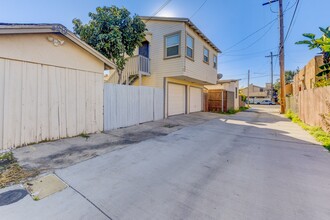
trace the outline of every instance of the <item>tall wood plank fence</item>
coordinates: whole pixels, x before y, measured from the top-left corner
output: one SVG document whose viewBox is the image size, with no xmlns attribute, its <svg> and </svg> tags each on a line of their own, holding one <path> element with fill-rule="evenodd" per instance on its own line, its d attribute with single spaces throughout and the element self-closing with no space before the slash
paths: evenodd
<svg viewBox="0 0 330 220">
<path fill-rule="evenodd" d="M 226 112 L 231 109 L 234 109 L 234 92 L 232 92 L 224 90 L 216 89 L 218 90 L 208 90 L 208 92 L 204 94 L 205 111 L 214 112 Z"/>
<path fill-rule="evenodd" d="M 327 123 L 329 123 L 330 105 L 330 86 L 326 87 L 316 88 L 313 89 L 300 91 L 298 94 L 288 97 L 287 98 L 287 110 L 291 110 L 296 113 L 303 122 L 309 125 L 313 126 L 317 126 L 321 127 L 326 130 L 329 130 Z"/>
<path fill-rule="evenodd" d="M 12 60 L 0 58 L 0 150 L 6 150 L 29 144 L 43 141 L 47 141 L 76 136 L 82 133 L 95 133 L 103 130 L 103 116 L 102 112 L 103 104 L 103 73 L 97 73 L 72 69 Z"/>
<path fill-rule="evenodd" d="M 142 87 L 122 85 L 119 85 L 107 83 L 104 86 L 104 130 L 107 131 L 123 127 L 126 127 L 146 122 L 158 120 L 163 119 L 164 115 L 164 94 L 162 89 L 147 87 Z"/>
</svg>

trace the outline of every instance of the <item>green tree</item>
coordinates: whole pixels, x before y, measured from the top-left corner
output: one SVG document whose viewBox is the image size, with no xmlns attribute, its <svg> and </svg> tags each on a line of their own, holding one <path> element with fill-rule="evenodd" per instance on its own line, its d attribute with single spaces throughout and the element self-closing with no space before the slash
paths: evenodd
<svg viewBox="0 0 330 220">
<path fill-rule="evenodd" d="M 324 28 L 320 27 L 321 32 L 323 33 L 321 37 L 316 39 L 316 35 L 311 33 L 306 33 L 302 35 L 307 38 L 309 40 L 305 40 L 296 42 L 296 44 L 307 44 L 310 50 L 317 48 L 320 49 L 323 56 L 323 59 L 324 65 L 323 65 L 319 67 L 323 70 L 317 75 L 320 76 L 325 76 L 329 74 L 330 72 L 330 27 Z"/>
<path fill-rule="evenodd" d="M 121 83 L 122 74 L 127 60 L 127 56 L 133 56 L 134 51 L 139 45 L 140 47 L 145 35 L 146 27 L 142 20 L 136 15 L 131 16 L 131 13 L 125 8 L 119 8 L 115 6 L 107 7 L 96 7 L 96 13 L 89 12 L 90 21 L 84 25 L 80 19 L 73 19 L 74 33 L 87 43 L 93 47 L 114 63 L 119 77 L 118 83 Z"/>
<path fill-rule="evenodd" d="M 276 82 L 275 81 L 273 88 L 274 86 L 274 90 L 279 91 L 280 91 L 281 86 L 280 81 L 280 79 L 277 79 Z"/>
<path fill-rule="evenodd" d="M 285 71 L 285 83 L 287 84 L 292 83 L 295 75 L 300 71 L 298 67 L 297 70 L 293 71 L 292 70 L 288 71 Z"/>
</svg>

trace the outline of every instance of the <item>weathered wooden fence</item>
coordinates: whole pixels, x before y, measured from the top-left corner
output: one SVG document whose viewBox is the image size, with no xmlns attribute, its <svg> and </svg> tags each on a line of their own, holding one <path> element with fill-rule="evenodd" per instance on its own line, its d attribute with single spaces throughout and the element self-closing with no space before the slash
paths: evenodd
<svg viewBox="0 0 330 220">
<path fill-rule="evenodd" d="M 118 128 L 130 126 L 150 121 L 158 120 L 163 119 L 164 115 L 164 98 L 163 90 L 155 88 L 147 87 L 143 87 L 120 85 L 106 83 L 104 87 L 104 130 L 107 131 Z"/>
<path fill-rule="evenodd" d="M 304 122 L 309 125 L 314 126 L 318 126 L 322 127 L 327 130 L 327 117 L 330 113 L 330 86 L 324 87 L 307 90 L 300 91 L 298 94 L 287 98 L 287 110 L 289 109 L 298 114 L 299 118 Z"/>
<path fill-rule="evenodd" d="M 103 73 L 95 73 L 66 68 L 63 68 L 20 61 L 9 60 L 0 58 L 0 150 L 4 150 L 42 141 L 54 140 L 78 135 L 82 133 L 91 133 L 98 132 L 103 130 L 103 117 L 102 113 L 103 101 Z"/>
<path fill-rule="evenodd" d="M 204 93 L 205 111 L 216 112 L 225 112 L 231 109 L 234 109 L 234 92 L 230 92 L 225 90 L 218 89 L 216 90 L 208 90 L 208 92 L 206 93 Z"/>
</svg>

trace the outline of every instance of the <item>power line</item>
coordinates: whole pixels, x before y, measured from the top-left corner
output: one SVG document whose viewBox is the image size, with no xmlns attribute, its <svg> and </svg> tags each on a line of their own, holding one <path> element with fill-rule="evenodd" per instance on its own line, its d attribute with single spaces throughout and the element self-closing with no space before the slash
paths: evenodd
<svg viewBox="0 0 330 220">
<path fill-rule="evenodd" d="M 221 56 L 225 54 L 225 52 L 226 52 L 232 48 L 236 46 L 249 38 L 263 29 L 270 25 L 277 20 L 279 19 L 277 18 L 275 18 L 275 19 L 271 21 L 261 28 L 257 30 L 251 34 L 244 38 L 240 41 L 228 48 L 222 51 L 224 52 L 219 55 Z M 299 0 L 295 0 L 297 1 L 290 7 L 289 6 L 289 2 L 284 12 L 286 12 L 293 8 L 295 5 Z"/>
<path fill-rule="evenodd" d="M 233 54 L 226 54 L 222 56 L 231 57 L 238 57 L 247 56 L 259 54 L 264 54 L 262 53 L 269 52 L 271 50 L 273 50 L 279 47 L 274 47 L 272 48 L 267 49 L 260 51 L 256 51 L 252 53 L 240 54 L 239 55 Z M 241 50 L 236 50 L 239 51 Z"/>
<path fill-rule="evenodd" d="M 191 19 L 199 12 L 206 3 L 208 0 L 205 0 L 201 5 L 193 14 L 190 18 Z"/>
<path fill-rule="evenodd" d="M 155 13 L 151 16 L 155 16 L 167 6 L 172 0 L 168 0 L 165 2 L 164 3 L 158 10 L 155 11 L 157 12 L 153 12 Z"/>
<path fill-rule="evenodd" d="M 296 0 L 296 2 L 293 5 L 288 8 L 288 6 L 286 7 L 286 9 L 284 10 L 284 12 L 291 10 L 296 4 L 298 2 L 298 0 Z M 288 5 L 289 5 L 289 4 Z"/>
<path fill-rule="evenodd" d="M 240 51 L 245 50 L 251 47 L 257 43 L 262 39 L 270 32 L 274 25 L 276 20 L 274 20 L 272 24 L 268 30 L 260 37 L 248 46 L 244 48 L 237 50 L 233 50 L 236 51 Z"/>
<path fill-rule="evenodd" d="M 259 29 L 255 31 L 238 42 L 228 48 L 223 51 L 223 52 L 227 52 L 227 51 L 243 42 L 252 36 L 264 29 L 268 26 L 272 24 L 275 21 L 279 19 L 277 18 L 276 18 L 272 20 L 268 23 Z"/>
<path fill-rule="evenodd" d="M 259 76 L 251 77 L 250 78 L 250 79 L 263 78 L 267 77 L 270 75 L 268 74 L 266 75 Z M 240 80 L 245 80 L 249 78 L 243 78 Z"/>
<path fill-rule="evenodd" d="M 165 8 L 172 0 L 167 0 L 160 6 L 161 7 L 157 9 L 151 16 L 151 17 L 155 16 Z M 151 19 L 150 17 L 145 23 L 148 23 Z"/>
<path fill-rule="evenodd" d="M 284 43 L 285 42 L 286 42 L 288 36 L 290 31 L 293 26 L 292 25 L 297 11 L 300 0 L 297 0 L 295 9 L 290 23 L 287 33 L 285 37 Z"/>
</svg>

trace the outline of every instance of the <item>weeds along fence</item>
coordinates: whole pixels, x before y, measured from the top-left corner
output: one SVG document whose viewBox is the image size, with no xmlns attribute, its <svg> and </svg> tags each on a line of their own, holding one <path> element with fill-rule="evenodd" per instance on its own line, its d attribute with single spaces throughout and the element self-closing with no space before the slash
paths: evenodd
<svg viewBox="0 0 330 220">
<path fill-rule="evenodd" d="M 107 83 L 104 86 L 104 130 L 107 131 L 114 129 L 136 125 L 141 123 L 163 119 L 164 117 L 164 93 L 162 89 L 148 87 L 136 86 L 119 85 Z"/>
</svg>

